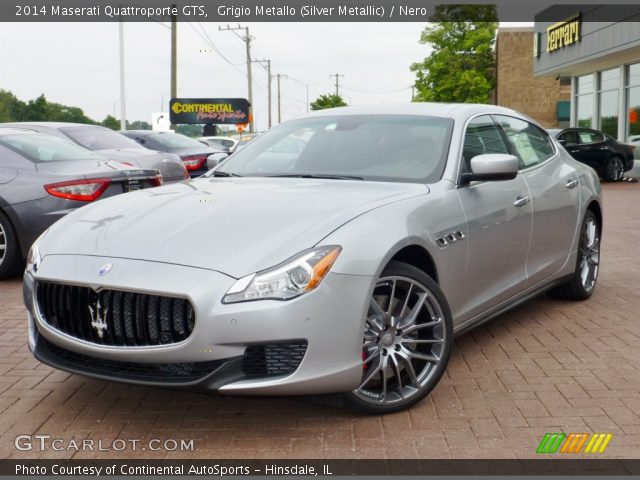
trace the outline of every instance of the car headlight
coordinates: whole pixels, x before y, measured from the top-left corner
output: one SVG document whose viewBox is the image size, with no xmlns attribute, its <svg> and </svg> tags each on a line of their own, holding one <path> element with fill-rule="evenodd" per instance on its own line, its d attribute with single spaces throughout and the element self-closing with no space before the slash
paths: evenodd
<svg viewBox="0 0 640 480">
<path fill-rule="evenodd" d="M 271 268 L 244 277 L 236 281 L 227 292 L 222 301 L 224 303 L 233 303 L 263 299 L 288 300 L 297 297 L 314 289 L 320 284 L 336 260 L 341 250 L 341 246 L 324 246 L 302 252 L 281 264 Z"/>
<path fill-rule="evenodd" d="M 27 255 L 26 270 L 33 273 L 37 272 L 39 265 L 41 261 L 41 257 L 38 244 L 38 240 L 36 240 L 31 247 Z"/>
</svg>

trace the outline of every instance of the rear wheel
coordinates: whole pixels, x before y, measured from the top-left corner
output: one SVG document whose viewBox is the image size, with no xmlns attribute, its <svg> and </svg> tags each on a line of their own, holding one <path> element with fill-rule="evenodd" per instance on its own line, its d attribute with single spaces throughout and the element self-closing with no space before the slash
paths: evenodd
<svg viewBox="0 0 640 480">
<path fill-rule="evenodd" d="M 7 278 L 16 275 L 19 271 L 22 260 L 20 252 L 20 248 L 13 227 L 6 216 L 0 210 L 0 278 Z"/>
<path fill-rule="evenodd" d="M 624 163 L 621 157 L 615 155 L 610 157 L 605 167 L 605 180 L 610 181 L 621 181 L 624 175 Z"/>
<path fill-rule="evenodd" d="M 591 296 L 595 288 L 598 276 L 600 260 L 600 249 L 601 227 L 597 217 L 592 211 L 588 210 L 586 213 L 582 224 L 578 257 L 575 271 L 570 281 L 548 291 L 549 295 L 554 298 L 576 300 L 585 300 Z"/>
<path fill-rule="evenodd" d="M 384 414 L 404 409 L 416 403 L 427 395 L 439 381 L 447 365 L 453 339 L 451 314 L 446 299 L 436 283 L 422 271 L 410 265 L 392 261 L 379 278 L 370 301 L 363 339 L 363 372 L 361 382 L 357 389 L 345 395 L 345 403 L 353 409 L 367 413 Z"/>
</svg>

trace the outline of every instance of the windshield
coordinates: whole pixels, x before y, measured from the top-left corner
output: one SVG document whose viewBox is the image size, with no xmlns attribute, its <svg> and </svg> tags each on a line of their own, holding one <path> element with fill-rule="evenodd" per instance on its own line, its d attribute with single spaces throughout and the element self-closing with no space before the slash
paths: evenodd
<svg viewBox="0 0 640 480">
<path fill-rule="evenodd" d="M 65 127 L 61 129 L 67 136 L 79 144 L 90 150 L 112 149 L 123 148 L 141 148 L 134 141 L 117 132 L 105 128 L 86 126 L 78 127 Z"/>
<path fill-rule="evenodd" d="M 178 148 L 197 147 L 204 148 L 205 146 L 201 142 L 189 137 L 179 134 L 167 133 L 149 134 L 149 138 L 157 142 L 163 146 L 169 148 Z"/>
<path fill-rule="evenodd" d="M 338 116 L 309 118 L 291 121 L 276 127 L 247 144 L 245 148 L 231 156 L 215 173 L 219 175 L 264 176 L 316 176 L 342 178 L 360 178 L 366 180 L 429 183 L 440 179 L 444 168 L 449 146 L 453 121 L 445 118 L 405 115 L 342 115 Z"/>
<path fill-rule="evenodd" d="M 61 161 L 72 160 L 105 160 L 102 156 L 96 154 L 69 141 L 56 137 L 43 134 L 19 134 L 15 135 L 4 135 L 0 136 L 0 144 L 5 146 L 35 162 Z"/>
</svg>

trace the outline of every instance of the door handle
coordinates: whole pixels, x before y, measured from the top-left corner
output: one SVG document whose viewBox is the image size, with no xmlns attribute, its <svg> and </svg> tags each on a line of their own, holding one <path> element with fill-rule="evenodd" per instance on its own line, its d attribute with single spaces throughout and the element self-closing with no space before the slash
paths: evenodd
<svg viewBox="0 0 640 480">
<path fill-rule="evenodd" d="M 577 149 L 573 149 L 569 151 L 572 153 L 577 153 L 581 150 Z"/>
<path fill-rule="evenodd" d="M 522 207 L 526 205 L 529 201 L 531 199 L 527 196 L 519 196 L 514 203 L 514 206 L 518 207 Z"/>
<path fill-rule="evenodd" d="M 565 185 L 566 188 L 571 189 L 575 188 L 578 184 L 579 183 L 577 179 L 575 178 L 568 180 L 566 184 Z"/>
</svg>

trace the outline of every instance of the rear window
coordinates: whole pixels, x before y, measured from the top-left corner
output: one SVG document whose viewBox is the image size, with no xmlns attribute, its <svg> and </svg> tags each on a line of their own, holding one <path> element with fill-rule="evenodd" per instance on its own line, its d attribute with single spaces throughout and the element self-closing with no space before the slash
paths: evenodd
<svg viewBox="0 0 640 480">
<path fill-rule="evenodd" d="M 136 142 L 115 131 L 100 127 L 82 126 L 77 127 L 65 127 L 60 130 L 77 143 L 90 150 L 112 149 L 121 148 L 140 148 Z"/>
<path fill-rule="evenodd" d="M 77 145 L 72 142 L 56 137 L 43 134 L 19 134 L 15 135 L 4 135 L 0 136 L 0 144 L 10 149 L 35 162 L 43 162 L 73 160 L 104 160 L 103 157 Z"/>
<path fill-rule="evenodd" d="M 153 134 L 148 136 L 149 138 L 165 147 L 170 148 L 177 148 L 198 147 L 203 148 L 206 146 L 198 141 L 189 137 L 180 134 L 162 133 L 157 134 Z"/>
</svg>

